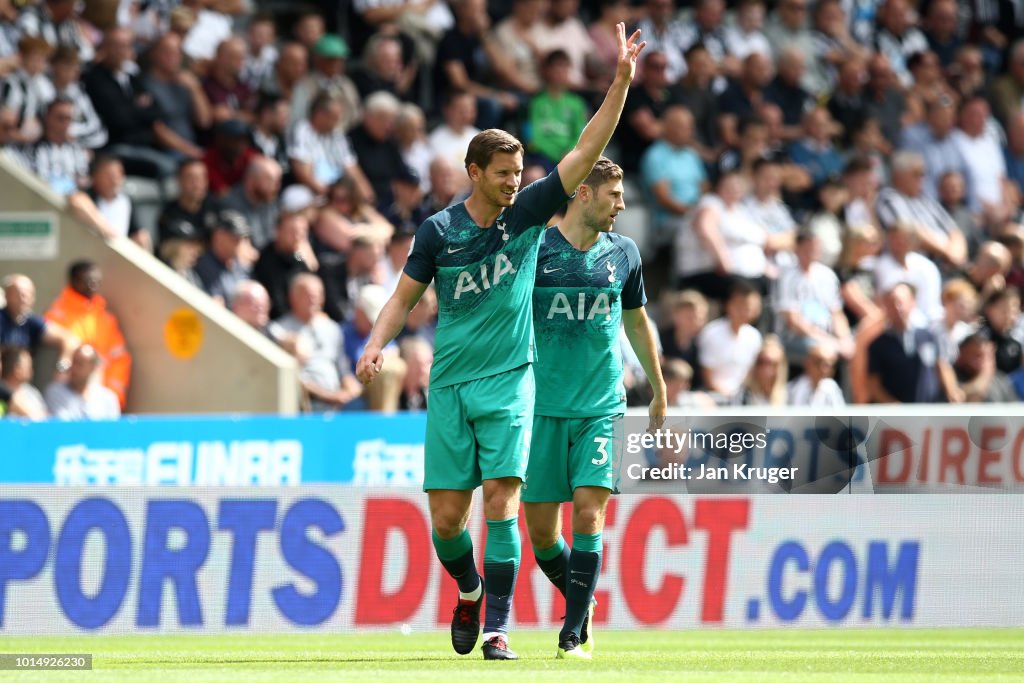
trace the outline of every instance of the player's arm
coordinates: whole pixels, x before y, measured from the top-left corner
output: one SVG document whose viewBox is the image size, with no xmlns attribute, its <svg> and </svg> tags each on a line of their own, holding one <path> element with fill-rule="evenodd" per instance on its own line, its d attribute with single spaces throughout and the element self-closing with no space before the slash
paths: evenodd
<svg viewBox="0 0 1024 683">
<path fill-rule="evenodd" d="M 639 308 L 623 310 L 623 325 L 628 339 L 639 360 L 654 393 L 654 397 L 649 408 L 651 430 L 660 428 L 665 420 L 667 408 L 667 392 L 661 369 L 656 341 L 644 306 Z"/>
<path fill-rule="evenodd" d="M 365 384 L 369 384 L 380 370 L 383 364 L 383 356 L 382 349 L 395 338 L 404 326 L 409 313 L 418 302 L 429 285 L 418 281 L 403 273 L 393 294 L 383 308 L 372 330 L 364 351 L 357 364 L 357 378 Z"/>
<path fill-rule="evenodd" d="M 616 26 L 618 49 L 618 62 L 615 77 L 602 104 L 584 129 L 575 147 L 557 164 L 558 171 L 565 193 L 571 196 L 590 172 L 607 145 L 619 121 L 631 81 L 635 72 L 637 57 L 647 43 L 639 41 L 639 31 L 634 32 L 627 40 L 625 32 L 625 24 L 621 23 Z"/>
</svg>

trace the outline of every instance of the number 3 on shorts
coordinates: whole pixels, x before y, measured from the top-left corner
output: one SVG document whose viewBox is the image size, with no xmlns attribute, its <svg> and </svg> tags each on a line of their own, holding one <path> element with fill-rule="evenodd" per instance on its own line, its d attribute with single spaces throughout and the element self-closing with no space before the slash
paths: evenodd
<svg viewBox="0 0 1024 683">
<path fill-rule="evenodd" d="M 607 450 L 607 446 L 609 439 L 605 437 L 594 437 L 594 441 L 597 445 L 597 451 L 602 456 L 600 459 L 596 458 L 592 458 L 592 464 L 598 466 L 604 465 L 608 461 L 609 455 Z"/>
</svg>

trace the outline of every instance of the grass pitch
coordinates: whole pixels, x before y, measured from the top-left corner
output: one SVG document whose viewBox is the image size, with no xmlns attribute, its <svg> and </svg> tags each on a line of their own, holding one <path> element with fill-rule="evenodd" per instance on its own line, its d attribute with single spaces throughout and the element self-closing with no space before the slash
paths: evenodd
<svg viewBox="0 0 1024 683">
<path fill-rule="evenodd" d="M 0 672 L 0 681 L 124 681 L 212 683 L 359 681 L 468 681 L 488 683 L 498 680 L 580 682 L 652 680 L 681 680 L 725 682 L 768 681 L 1024 681 L 1024 629 L 928 630 L 844 630 L 806 631 L 598 631 L 596 659 L 591 662 L 555 661 L 556 632 L 514 632 L 512 646 L 524 658 L 517 662 L 483 662 L 479 650 L 463 658 L 453 654 L 447 633 L 298 634 L 158 635 L 67 637 L 0 637 L 0 651 L 8 653 L 93 653 L 93 671 Z"/>
</svg>

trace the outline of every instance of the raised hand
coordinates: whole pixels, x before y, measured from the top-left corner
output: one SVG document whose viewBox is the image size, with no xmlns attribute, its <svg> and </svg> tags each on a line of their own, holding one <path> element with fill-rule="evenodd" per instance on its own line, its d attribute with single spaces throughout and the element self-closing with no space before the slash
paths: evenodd
<svg viewBox="0 0 1024 683">
<path fill-rule="evenodd" d="M 646 45 L 646 41 L 639 41 L 641 30 L 636 30 L 627 40 L 625 32 L 625 24 L 621 22 L 616 25 L 616 32 L 618 48 L 618 59 L 616 73 L 616 78 L 622 78 L 630 83 L 635 73 L 638 56 Z"/>
</svg>

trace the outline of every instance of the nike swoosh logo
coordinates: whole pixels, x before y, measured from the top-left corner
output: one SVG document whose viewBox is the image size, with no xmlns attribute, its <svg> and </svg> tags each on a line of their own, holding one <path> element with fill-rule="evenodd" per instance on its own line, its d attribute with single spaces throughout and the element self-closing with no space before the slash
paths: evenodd
<svg viewBox="0 0 1024 683">
<path fill-rule="evenodd" d="M 571 570 L 570 573 L 573 574 L 585 574 L 588 572 L 584 572 L 573 570 Z"/>
<path fill-rule="evenodd" d="M 455 249 L 453 249 L 450 245 L 447 250 L 447 253 L 452 254 L 463 250 L 467 247 L 462 247 Z"/>
<path fill-rule="evenodd" d="M 545 274 L 547 274 L 562 270 L 561 268 L 549 269 L 545 266 L 542 272 Z"/>
</svg>

